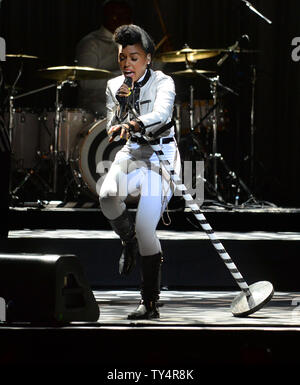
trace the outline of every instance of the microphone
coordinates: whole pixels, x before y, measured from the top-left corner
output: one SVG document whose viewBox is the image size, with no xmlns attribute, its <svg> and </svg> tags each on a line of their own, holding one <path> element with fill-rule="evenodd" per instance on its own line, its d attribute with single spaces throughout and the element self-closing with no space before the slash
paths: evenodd
<svg viewBox="0 0 300 385">
<path fill-rule="evenodd" d="M 128 96 L 120 96 L 118 93 L 119 91 L 117 92 L 116 97 L 118 101 L 120 104 L 120 117 L 121 117 L 126 109 L 127 104 L 128 100 L 128 97 L 131 93 L 131 90 L 133 81 L 131 77 L 125 77 L 124 84 L 128 86 L 130 90 L 130 92 Z"/>
<path fill-rule="evenodd" d="M 248 35 L 245 34 L 241 36 L 239 40 L 236 41 L 233 45 L 229 47 L 229 52 L 224 55 L 217 63 L 218 66 L 221 66 L 227 59 L 232 52 L 234 52 L 234 50 L 238 48 L 243 39 L 249 40 L 248 41 L 249 43 L 250 39 Z"/>
</svg>

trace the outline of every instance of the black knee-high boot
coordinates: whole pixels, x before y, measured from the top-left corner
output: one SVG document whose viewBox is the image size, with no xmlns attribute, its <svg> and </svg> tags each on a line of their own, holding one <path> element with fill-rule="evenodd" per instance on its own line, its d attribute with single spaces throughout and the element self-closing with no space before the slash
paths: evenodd
<svg viewBox="0 0 300 385">
<path fill-rule="evenodd" d="M 137 240 L 135 234 L 135 230 L 134 223 L 128 211 L 126 209 L 119 217 L 113 220 L 109 220 L 112 228 L 120 237 L 122 242 L 123 248 L 122 254 L 119 261 L 119 273 L 122 275 L 128 275 L 134 267 L 136 263 L 136 259 L 139 253 L 138 248 Z"/>
<path fill-rule="evenodd" d="M 142 280 L 141 285 L 141 295 L 142 299 L 140 303 L 135 311 L 128 315 L 128 319 L 146 319 L 159 318 L 160 314 L 158 308 L 157 303 L 159 299 L 161 278 L 161 273 L 162 255 L 163 254 L 159 253 L 154 255 L 148 256 L 142 256 L 141 265 L 141 276 Z"/>
</svg>

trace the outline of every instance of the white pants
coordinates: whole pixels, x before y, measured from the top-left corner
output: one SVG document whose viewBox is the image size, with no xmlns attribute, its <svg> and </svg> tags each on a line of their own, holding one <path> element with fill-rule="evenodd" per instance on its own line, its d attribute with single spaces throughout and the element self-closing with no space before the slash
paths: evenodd
<svg viewBox="0 0 300 385">
<path fill-rule="evenodd" d="M 129 195 L 139 197 L 135 225 L 136 235 L 139 247 L 140 254 L 144 256 L 151 255 L 161 252 L 161 246 L 159 240 L 156 235 L 156 228 L 161 216 L 167 205 L 173 193 L 173 188 L 168 173 L 160 167 L 159 160 L 149 145 L 126 144 L 117 154 L 114 161 L 102 184 L 99 195 L 100 205 L 104 215 L 109 219 L 114 219 L 120 216 L 126 208 L 125 200 Z M 161 145 L 163 152 L 177 173 L 180 174 L 180 158 L 176 141 Z"/>
</svg>

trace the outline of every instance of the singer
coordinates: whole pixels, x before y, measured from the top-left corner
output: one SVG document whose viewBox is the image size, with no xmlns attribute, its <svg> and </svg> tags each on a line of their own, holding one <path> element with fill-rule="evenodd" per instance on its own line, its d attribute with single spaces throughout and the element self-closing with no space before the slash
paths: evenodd
<svg viewBox="0 0 300 385">
<path fill-rule="evenodd" d="M 149 136 L 162 146 L 164 153 L 176 171 L 180 172 L 180 157 L 175 138 L 172 117 L 175 94 L 175 86 L 172 78 L 159 71 L 152 71 L 151 66 L 154 50 L 154 43 L 147 33 L 140 27 L 132 24 L 122 26 L 116 29 L 114 36 L 115 42 L 119 44 L 118 60 L 122 75 L 108 81 L 106 90 L 107 128 L 110 142 L 115 141 L 121 138 L 126 138 L 127 142 L 118 153 L 101 186 L 99 195 L 100 205 L 103 213 L 108 219 L 113 229 L 119 236 L 122 242 L 123 249 L 119 264 L 119 273 L 126 276 L 135 267 L 136 259 L 140 254 L 141 268 L 141 300 L 136 310 L 128 315 L 128 319 L 144 319 L 159 318 L 159 312 L 157 304 L 160 292 L 162 253 L 161 245 L 156 233 L 156 227 L 173 193 L 169 176 L 165 170 L 160 168 L 159 160 L 142 135 Z M 138 196 L 138 205 L 134 221 L 127 209 L 126 202 L 127 196 Z"/>
</svg>

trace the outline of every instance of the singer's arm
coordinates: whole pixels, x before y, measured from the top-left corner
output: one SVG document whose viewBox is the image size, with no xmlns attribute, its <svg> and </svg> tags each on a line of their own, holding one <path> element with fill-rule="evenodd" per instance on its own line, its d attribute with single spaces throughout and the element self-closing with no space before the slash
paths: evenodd
<svg viewBox="0 0 300 385">
<path fill-rule="evenodd" d="M 117 101 L 116 101 L 111 89 L 108 85 L 106 88 L 106 100 L 107 122 L 106 129 L 108 133 L 109 129 L 117 123 Z"/>
</svg>

